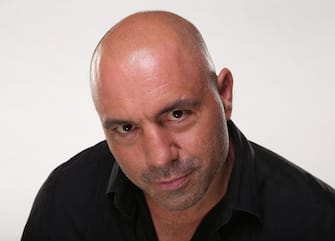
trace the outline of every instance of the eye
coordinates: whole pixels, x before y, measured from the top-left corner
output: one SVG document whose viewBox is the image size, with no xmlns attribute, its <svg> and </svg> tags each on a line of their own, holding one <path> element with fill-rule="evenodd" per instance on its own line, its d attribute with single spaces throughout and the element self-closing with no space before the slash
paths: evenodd
<svg viewBox="0 0 335 241">
<path fill-rule="evenodd" d="M 188 113 L 187 111 L 183 110 L 175 110 L 170 112 L 169 111 L 168 116 L 167 115 L 169 121 L 180 121 L 186 118 L 186 117 Z"/>
<path fill-rule="evenodd" d="M 172 116 L 176 119 L 179 119 L 183 117 L 184 113 L 184 112 L 180 110 L 177 110 L 172 112 Z"/>
<path fill-rule="evenodd" d="M 120 134 L 127 134 L 131 132 L 134 128 L 135 127 L 131 124 L 124 124 L 116 126 L 114 130 Z"/>
</svg>

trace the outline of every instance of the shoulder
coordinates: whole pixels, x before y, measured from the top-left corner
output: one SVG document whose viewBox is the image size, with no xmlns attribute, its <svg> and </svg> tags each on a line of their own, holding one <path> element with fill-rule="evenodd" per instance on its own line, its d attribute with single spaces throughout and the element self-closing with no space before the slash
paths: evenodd
<svg viewBox="0 0 335 241">
<path fill-rule="evenodd" d="M 252 143 L 253 151 L 254 149 L 255 170 L 258 177 L 258 182 L 263 185 L 275 185 L 279 188 L 285 188 L 286 191 L 293 191 L 298 194 L 307 194 L 318 193 L 322 196 L 317 196 L 313 195 L 316 199 L 323 198 L 327 196 L 332 199 L 335 198 L 335 194 L 334 189 L 325 183 L 302 168 L 289 161 L 283 157 L 257 144 Z"/>
<path fill-rule="evenodd" d="M 109 173 L 115 160 L 109 150 L 106 141 L 103 141 L 80 152 L 74 156 L 66 162 L 57 167 L 49 176 L 46 182 L 52 184 L 56 182 L 60 184 L 63 182 L 72 186 L 80 184 L 75 182 L 79 180 L 82 184 L 84 182 L 88 184 L 96 178 L 101 176 L 104 173 Z"/>
<path fill-rule="evenodd" d="M 97 214 L 104 204 L 106 195 L 105 194 L 111 170 L 114 162 L 114 158 L 109 151 L 107 143 L 104 141 L 84 150 L 56 168 L 49 176 L 41 188 L 35 199 L 33 206 L 24 231 L 23 240 L 42 240 L 47 236 L 52 236 L 59 240 L 70 240 L 70 237 L 77 241 L 74 237 L 87 235 L 93 227 L 93 225 L 97 218 Z M 35 237 L 30 239 L 26 237 Z M 64 238 L 66 235 L 69 239 Z"/>
<path fill-rule="evenodd" d="M 311 174 L 277 154 L 257 144 L 251 143 L 254 151 L 254 165 L 259 195 L 259 200 L 264 218 L 268 220 L 282 228 L 283 232 L 285 228 L 308 233 L 311 235 L 319 233 L 322 228 L 324 235 L 335 234 L 335 193 L 334 189 Z"/>
<path fill-rule="evenodd" d="M 69 204 L 74 201 L 78 205 L 87 203 L 89 198 L 95 198 L 100 195 L 104 195 L 107 187 L 108 181 L 114 160 L 108 148 L 107 143 L 104 141 L 82 151 L 66 162 L 57 167 L 49 176 L 45 183 L 43 185 L 40 192 L 45 190 L 45 194 L 49 195 L 55 200 Z"/>
</svg>

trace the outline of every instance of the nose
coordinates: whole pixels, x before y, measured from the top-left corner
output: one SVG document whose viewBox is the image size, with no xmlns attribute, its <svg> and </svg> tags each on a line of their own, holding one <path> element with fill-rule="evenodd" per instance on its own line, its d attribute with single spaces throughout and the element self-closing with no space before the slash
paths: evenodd
<svg viewBox="0 0 335 241">
<path fill-rule="evenodd" d="M 143 141 L 143 149 L 148 166 L 159 167 L 165 167 L 168 163 L 177 159 L 179 151 L 178 152 L 179 147 L 175 141 L 174 137 L 171 132 L 163 127 L 156 126 L 154 127 L 150 127 L 145 133 L 145 137 Z"/>
</svg>

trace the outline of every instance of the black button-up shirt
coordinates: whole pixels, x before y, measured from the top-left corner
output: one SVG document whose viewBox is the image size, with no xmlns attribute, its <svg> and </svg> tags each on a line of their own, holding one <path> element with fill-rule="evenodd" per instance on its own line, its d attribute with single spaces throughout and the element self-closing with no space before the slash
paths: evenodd
<svg viewBox="0 0 335 241">
<path fill-rule="evenodd" d="M 231 121 L 228 121 L 229 131 L 235 147 L 235 161 L 226 196 L 205 216 L 193 236 L 192 241 L 217 241 L 221 240 L 248 241 L 254 240 L 269 241 L 285 240 L 310 241 L 335 241 L 335 193 L 333 189 L 305 171 L 272 152 L 247 140 Z M 118 166 L 104 141 L 80 153 L 54 170 L 42 187 L 36 198 L 22 237 L 22 241 L 143 241 L 156 241 L 157 239 L 150 213 L 143 197 L 142 191 L 129 181 Z"/>
</svg>

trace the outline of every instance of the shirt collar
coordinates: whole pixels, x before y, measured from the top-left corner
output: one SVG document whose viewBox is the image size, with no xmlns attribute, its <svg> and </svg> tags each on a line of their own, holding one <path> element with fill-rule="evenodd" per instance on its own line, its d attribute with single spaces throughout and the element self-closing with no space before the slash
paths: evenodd
<svg viewBox="0 0 335 241">
<path fill-rule="evenodd" d="M 136 193 L 141 192 L 138 187 L 135 186 L 125 175 L 120 168 L 116 161 L 115 161 L 111 172 L 108 184 L 106 193 L 110 199 L 113 199 L 115 207 L 121 211 L 124 214 L 129 217 L 133 216 L 135 212 L 136 206 Z"/>
<path fill-rule="evenodd" d="M 220 203 L 214 209 L 215 213 L 222 209 L 222 219 L 225 223 L 231 214 L 227 214 L 227 207 L 234 211 L 240 212 L 257 217 L 260 221 L 260 215 L 257 196 L 256 176 L 254 168 L 254 151 L 250 143 L 242 133 L 235 125 L 232 121 L 227 121 L 229 134 L 234 143 L 235 157 L 234 164 L 226 195 Z M 114 203 L 116 207 L 126 215 L 130 216 L 134 215 L 136 207 L 136 195 L 142 191 L 132 183 L 125 175 L 120 168 L 116 161 L 114 163 L 109 180 L 109 181 L 106 193 L 110 198 L 114 198 Z"/>
<path fill-rule="evenodd" d="M 231 192 L 231 206 L 234 211 L 244 212 L 257 217 L 260 221 L 259 203 L 258 205 L 257 191 L 256 176 L 254 162 L 255 155 L 254 150 L 251 144 L 238 128 L 235 125 L 232 121 L 228 121 L 229 133 L 233 141 L 235 152 L 235 156 L 234 165 L 231 176 L 228 192 Z"/>
<path fill-rule="evenodd" d="M 240 131 L 234 124 L 232 121 L 228 121 L 229 134 L 234 145 L 234 152 L 235 156 L 233 168 L 229 182 L 227 192 L 220 202 L 210 211 L 202 221 L 195 234 L 197 238 L 196 240 L 206 240 L 206 237 L 215 233 L 232 219 L 235 215 L 238 217 L 251 217 L 255 220 L 260 221 L 260 217 L 258 205 L 256 179 L 255 181 L 254 160 L 254 152 L 250 143 L 243 135 Z"/>
</svg>

